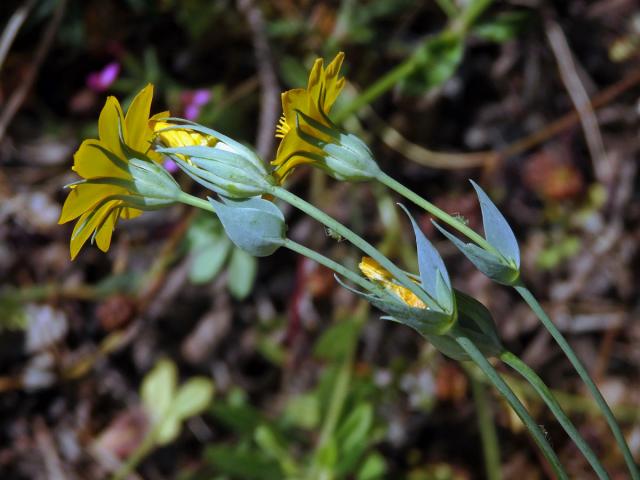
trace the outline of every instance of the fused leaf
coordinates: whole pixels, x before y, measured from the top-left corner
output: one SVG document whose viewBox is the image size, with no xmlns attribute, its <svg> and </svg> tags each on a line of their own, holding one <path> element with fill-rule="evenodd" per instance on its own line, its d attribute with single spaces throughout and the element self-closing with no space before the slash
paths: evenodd
<svg viewBox="0 0 640 480">
<path fill-rule="evenodd" d="M 270 255 L 281 246 L 285 237 L 286 226 L 282 212 L 271 202 L 256 197 L 245 200 L 234 201 L 227 199 L 222 203 L 209 198 L 210 202 L 223 225 L 228 236 L 235 245 L 251 255 L 260 257 Z"/>
</svg>

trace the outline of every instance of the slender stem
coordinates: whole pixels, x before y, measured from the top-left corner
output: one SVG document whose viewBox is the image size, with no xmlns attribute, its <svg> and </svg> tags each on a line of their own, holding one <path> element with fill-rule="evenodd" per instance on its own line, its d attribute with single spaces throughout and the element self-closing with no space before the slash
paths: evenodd
<svg viewBox="0 0 640 480">
<path fill-rule="evenodd" d="M 340 110 L 332 117 L 336 124 L 340 124 L 342 122 L 353 113 L 358 111 L 362 107 L 371 103 L 376 99 L 389 90 L 401 80 L 413 73 L 419 62 L 416 55 L 412 55 L 385 74 L 385 75 L 371 85 L 354 99 L 345 107 Z"/>
<path fill-rule="evenodd" d="M 487 396 L 487 392 L 483 384 L 471 374 L 469 374 L 472 392 L 477 411 L 478 424 L 482 441 L 482 447 L 487 480 L 500 480 L 502 477 L 501 472 L 499 444 L 491 410 Z"/>
<path fill-rule="evenodd" d="M 155 445 L 155 439 L 158 429 L 157 427 L 153 427 L 147 434 L 140 445 L 135 450 L 127 459 L 127 460 L 114 474 L 111 478 L 111 480 L 124 480 L 132 473 L 143 459 L 148 455 Z"/>
<path fill-rule="evenodd" d="M 414 203 L 425 210 L 432 215 L 466 236 L 484 249 L 493 253 L 497 253 L 494 247 L 489 244 L 485 239 L 472 229 L 459 220 L 444 211 L 406 187 L 402 184 L 385 173 L 381 172 L 377 179 L 383 184 Z"/>
<path fill-rule="evenodd" d="M 290 239 L 286 238 L 284 241 L 283 246 L 310 259 L 315 261 L 324 266 L 334 271 L 338 274 L 346 278 L 367 291 L 377 291 L 379 287 L 356 273 L 331 259 Z"/>
<path fill-rule="evenodd" d="M 371 103 L 380 96 L 389 90 L 400 81 L 413 73 L 419 67 L 421 62 L 420 55 L 422 52 L 422 45 L 415 49 L 414 53 L 371 85 L 346 106 L 336 113 L 333 118 L 336 123 L 339 124 L 352 114 L 357 111 L 362 107 Z M 472 0 L 462 13 L 456 18 L 451 19 L 449 25 L 445 31 L 457 35 L 465 35 L 480 14 L 481 14 L 489 7 L 493 0 Z M 428 42 L 434 37 L 429 37 L 424 42 Z"/>
<path fill-rule="evenodd" d="M 462 13 L 457 22 L 452 26 L 452 30 L 464 33 L 471 27 L 476 20 L 491 4 L 494 0 L 472 0 Z"/>
<path fill-rule="evenodd" d="M 591 393 L 603 414 L 614 436 L 617 443 L 623 454 L 624 458 L 633 480 L 640 480 L 640 474 L 631 452 L 623 434 L 609 406 L 587 371 L 574 352 L 565 338 L 545 312 L 530 291 L 523 285 L 516 285 L 514 287 L 537 316 L 558 344 L 569 360 Z"/>
<path fill-rule="evenodd" d="M 373 258 L 386 269 L 405 287 L 412 291 L 425 305 L 433 304 L 436 302 L 418 285 L 409 279 L 405 272 L 383 255 L 372 245 L 351 230 L 311 204 L 301 198 L 281 187 L 273 186 L 269 193 L 282 200 L 301 210 L 342 236 L 362 251 Z M 449 325 L 444 325 L 443 329 L 448 329 Z"/>
<path fill-rule="evenodd" d="M 202 209 L 208 211 L 215 213 L 213 206 L 211 205 L 209 201 L 193 196 L 185 192 L 181 192 L 177 200 L 182 203 Z"/>
<path fill-rule="evenodd" d="M 456 18 L 460 13 L 458 9 L 451 0 L 436 0 L 436 2 L 442 11 L 446 14 L 448 18 L 452 20 Z"/>
<path fill-rule="evenodd" d="M 568 477 L 557 456 L 541 429 L 511 389 L 501 377 L 471 340 L 464 336 L 458 335 L 455 340 L 474 362 L 483 372 L 498 391 L 507 401 L 511 407 L 522 421 L 526 427 L 557 475 L 559 479 L 568 480 Z"/>
<path fill-rule="evenodd" d="M 518 357 L 511 352 L 505 351 L 500 355 L 500 359 L 516 371 L 530 383 L 552 412 L 567 433 L 588 461 L 600 479 L 609 479 L 609 476 L 595 454 L 573 424 L 549 389 L 539 376 L 524 362 Z"/>
</svg>

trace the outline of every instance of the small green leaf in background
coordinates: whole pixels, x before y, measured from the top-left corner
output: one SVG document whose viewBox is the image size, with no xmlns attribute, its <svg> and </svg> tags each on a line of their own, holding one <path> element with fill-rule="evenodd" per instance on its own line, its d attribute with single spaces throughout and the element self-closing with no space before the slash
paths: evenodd
<svg viewBox="0 0 640 480">
<path fill-rule="evenodd" d="M 143 404 L 152 421 L 152 432 L 154 443 L 158 445 L 165 445 L 175 440 L 180 433 L 182 422 L 204 411 L 212 401 L 214 390 L 213 383 L 207 377 L 194 377 L 190 379 L 176 391 L 178 376 L 176 365 L 168 359 L 163 359 L 158 361 L 155 367 L 145 376 L 141 388 L 141 396 Z"/>
<path fill-rule="evenodd" d="M 213 280 L 223 267 L 229 255 L 232 246 L 219 221 L 214 215 L 208 214 L 202 214 L 196 219 L 187 232 L 187 241 L 189 250 L 191 253 L 191 265 L 189 273 L 189 280 L 195 284 L 204 284 Z"/>
<path fill-rule="evenodd" d="M 373 410 L 370 404 L 360 404 L 353 410 L 349 414 L 339 427 L 335 435 L 336 443 L 338 445 L 340 461 L 336 470 L 340 473 L 344 473 L 352 471 L 359 461 L 369 445 L 370 431 L 373 424 Z"/>
<path fill-rule="evenodd" d="M 446 32 L 426 40 L 416 53 L 416 68 L 415 73 L 411 75 L 403 82 L 404 88 L 412 94 L 422 94 L 430 89 L 441 86 L 454 75 L 462 61 L 464 53 L 464 45 L 462 40 L 459 36 Z"/>
<path fill-rule="evenodd" d="M 214 391 L 213 383 L 208 378 L 202 377 L 192 377 L 179 388 L 174 400 L 173 409 L 176 415 L 181 419 L 185 419 L 198 414 L 205 410 L 211 401 Z"/>
<path fill-rule="evenodd" d="M 343 358 L 351 352 L 358 336 L 360 332 L 360 325 L 354 319 L 345 319 L 336 323 L 325 331 L 315 345 L 314 350 L 314 355 L 322 359 L 329 360 L 334 360 Z"/>
<path fill-rule="evenodd" d="M 229 255 L 232 245 L 229 239 L 224 233 L 220 233 L 219 235 L 213 238 L 211 244 L 193 253 L 189 275 L 189 280 L 195 284 L 204 284 L 209 282 L 215 278 L 223 267 Z"/>
<path fill-rule="evenodd" d="M 285 419 L 296 427 L 309 430 L 312 430 L 318 427 L 320 420 L 320 403 L 318 397 L 310 392 L 292 397 L 287 403 L 285 411 Z"/>
<path fill-rule="evenodd" d="M 379 453 L 375 452 L 367 456 L 359 470 L 356 476 L 356 480 L 378 480 L 384 478 L 384 474 L 386 473 L 386 464 L 383 457 Z"/>
<path fill-rule="evenodd" d="M 473 30 L 473 34 L 485 40 L 497 43 L 503 43 L 516 37 L 526 29 L 531 24 L 531 17 L 527 12 L 521 11 L 513 11 L 509 12 L 505 12 L 486 22 L 478 24 Z"/>
<path fill-rule="evenodd" d="M 154 423 L 166 416 L 174 397 L 177 380 L 177 370 L 174 363 L 167 359 L 163 359 L 158 361 L 153 369 L 144 378 L 141 388 L 141 397 L 145 408 L 151 415 Z"/>
<path fill-rule="evenodd" d="M 292 477 L 297 476 L 298 469 L 293 458 L 288 451 L 284 438 L 279 438 L 273 430 L 266 425 L 260 425 L 256 430 L 254 434 L 255 441 L 265 454 L 274 459 L 279 463 L 283 471 L 287 477 Z"/>
<path fill-rule="evenodd" d="M 234 248 L 231 257 L 228 268 L 228 287 L 229 291 L 234 298 L 238 300 L 242 300 L 248 296 L 252 289 L 257 273 L 257 263 L 256 258 L 249 254 L 238 248 Z"/>
<path fill-rule="evenodd" d="M 205 456 L 209 463 L 215 468 L 217 472 L 232 476 L 233 479 L 252 480 L 281 480 L 285 477 L 278 463 L 273 460 L 266 457 L 262 452 L 253 450 L 244 450 L 224 445 L 215 445 L 207 448 L 205 452 Z"/>
</svg>

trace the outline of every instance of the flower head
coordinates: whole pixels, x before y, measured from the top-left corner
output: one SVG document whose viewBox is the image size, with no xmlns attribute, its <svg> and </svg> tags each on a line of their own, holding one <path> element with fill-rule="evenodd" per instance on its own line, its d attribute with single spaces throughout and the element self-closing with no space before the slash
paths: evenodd
<svg viewBox="0 0 640 480">
<path fill-rule="evenodd" d="M 371 179 L 377 174 L 378 168 L 369 150 L 363 142 L 354 135 L 343 132 L 329 119 L 328 114 L 345 85 L 345 78 L 340 76 L 340 69 L 344 59 L 344 53 L 340 52 L 325 69 L 323 59 L 317 59 L 310 72 L 306 89 L 299 88 L 287 91 L 282 94 L 283 114 L 276 129 L 276 137 L 281 138 L 274 164 L 274 175 L 281 184 L 298 165 L 309 164 L 322 168 L 337 179 L 355 181 Z"/>
<path fill-rule="evenodd" d="M 136 95 L 125 115 L 117 99 L 109 96 L 100 114 L 98 123 L 99 139 L 85 140 L 74 155 L 74 164 L 72 169 L 83 179 L 70 185 L 70 192 L 63 206 L 59 223 L 64 223 L 78 218 L 70 242 L 71 259 L 75 258 L 82 247 L 90 237 L 103 252 L 108 250 L 114 228 L 120 218 L 130 219 L 140 215 L 145 210 L 162 207 L 172 202 L 175 196 L 181 190 L 165 170 L 154 163 L 161 161 L 161 156 L 150 149 L 154 134 L 148 123 L 153 92 L 153 87 L 150 83 Z M 167 117 L 169 113 L 163 112 L 151 118 Z"/>
</svg>

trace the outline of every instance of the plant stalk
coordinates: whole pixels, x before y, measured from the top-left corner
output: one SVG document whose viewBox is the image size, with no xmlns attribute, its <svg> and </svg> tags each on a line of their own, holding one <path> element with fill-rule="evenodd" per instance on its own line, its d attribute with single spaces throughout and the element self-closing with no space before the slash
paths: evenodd
<svg viewBox="0 0 640 480">
<path fill-rule="evenodd" d="M 565 338 L 553 322 L 527 287 L 521 284 L 513 286 L 536 315 L 560 347 L 571 363 L 578 374 L 589 390 L 605 418 L 623 455 L 631 476 L 632 480 L 640 480 L 640 473 L 624 436 L 609 406 L 596 385 L 583 365 Z"/>
<path fill-rule="evenodd" d="M 456 341 L 472 360 L 483 372 L 498 391 L 507 401 L 511 407 L 522 421 L 548 461 L 559 479 L 564 480 L 569 479 L 555 452 L 548 441 L 541 429 L 511 389 L 484 356 L 471 340 L 464 336 L 460 335 L 455 337 Z"/>
<path fill-rule="evenodd" d="M 598 476 L 602 480 L 608 480 L 610 477 L 597 457 L 573 424 L 549 389 L 539 376 L 524 362 L 512 352 L 506 351 L 499 356 L 501 360 L 512 368 L 529 382 L 551 411 L 559 422 L 563 428 L 586 458 Z"/>
<path fill-rule="evenodd" d="M 485 386 L 470 373 L 469 377 L 472 392 L 477 411 L 478 425 L 482 441 L 482 446 L 486 476 L 488 480 L 501 480 L 500 450 L 495 426 Z"/>
<path fill-rule="evenodd" d="M 479 246 L 488 251 L 497 254 L 495 248 L 488 243 L 483 237 L 462 222 L 420 196 L 402 184 L 385 173 L 381 172 L 377 179 L 383 184 L 409 200 L 443 222 L 469 238 Z"/>
<path fill-rule="evenodd" d="M 319 209 L 301 198 L 283 188 L 278 186 L 273 186 L 269 193 L 299 209 L 348 240 L 355 246 L 365 253 L 370 256 L 391 273 L 395 278 L 419 298 L 425 305 L 434 304 L 435 300 L 430 297 L 421 287 L 414 282 L 410 280 L 406 273 L 387 258 L 372 245 L 354 232 Z"/>
</svg>

